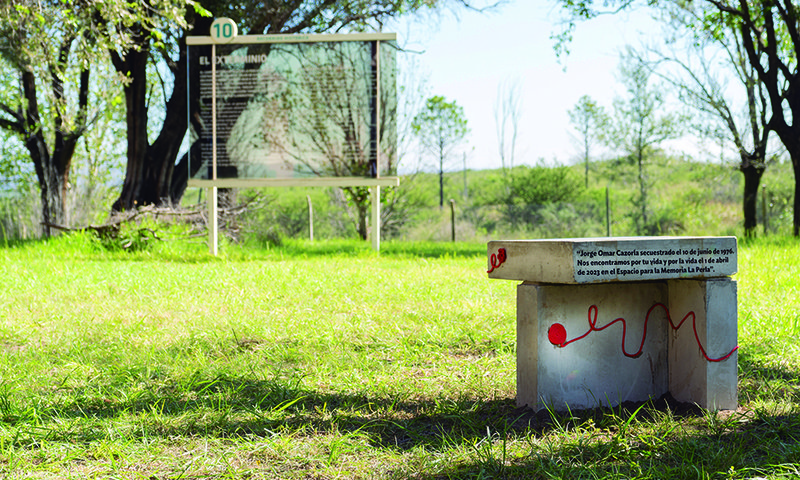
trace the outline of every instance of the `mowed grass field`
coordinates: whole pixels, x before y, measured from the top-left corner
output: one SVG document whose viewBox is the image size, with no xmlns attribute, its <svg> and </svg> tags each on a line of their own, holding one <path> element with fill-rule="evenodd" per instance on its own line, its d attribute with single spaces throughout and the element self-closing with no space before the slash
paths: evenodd
<svg viewBox="0 0 800 480">
<path fill-rule="evenodd" d="M 291 243 L 279 249 L 257 251 L 228 246 L 220 259 L 207 256 L 204 245 L 166 244 L 141 253 L 107 252 L 84 236 L 76 235 L 46 242 L 0 247 L 0 478 L 300 478 L 795 478 L 800 476 L 800 241 L 779 238 L 739 245 L 739 411 L 715 413 L 665 401 L 584 412 L 535 414 L 515 407 L 515 282 L 486 279 L 485 245 L 385 243 L 379 257 L 364 244 L 349 242 Z"/>
</svg>

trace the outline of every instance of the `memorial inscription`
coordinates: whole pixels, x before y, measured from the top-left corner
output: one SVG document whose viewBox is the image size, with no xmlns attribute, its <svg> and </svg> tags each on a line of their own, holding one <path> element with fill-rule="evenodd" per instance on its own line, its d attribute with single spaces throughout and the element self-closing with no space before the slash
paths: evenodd
<svg viewBox="0 0 800 480">
<path fill-rule="evenodd" d="M 736 262 L 734 248 L 677 248 L 655 249 L 619 248 L 613 246 L 576 244 L 573 259 L 576 280 L 581 281 L 601 280 L 613 278 L 617 280 L 644 280 L 661 278 L 665 275 L 679 275 L 693 276 L 699 273 L 709 276 L 727 273 L 727 267 Z"/>
<path fill-rule="evenodd" d="M 616 237 L 614 238 L 492 241 L 488 245 L 488 271 L 489 277 L 545 283 L 578 284 L 699 278 L 720 278 L 735 274 L 737 267 L 737 246 L 735 237 Z"/>
</svg>

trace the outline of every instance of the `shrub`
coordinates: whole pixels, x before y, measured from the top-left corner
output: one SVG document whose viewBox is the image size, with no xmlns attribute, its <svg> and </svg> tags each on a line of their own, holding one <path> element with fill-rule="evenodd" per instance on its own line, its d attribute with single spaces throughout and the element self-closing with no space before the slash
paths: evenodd
<svg viewBox="0 0 800 480">
<path fill-rule="evenodd" d="M 515 227 L 522 225 L 535 225 L 541 221 L 541 214 L 543 207 L 549 204 L 575 201 L 585 190 L 583 180 L 574 170 L 567 166 L 551 167 L 536 166 L 534 167 L 519 167 L 512 172 L 508 194 L 502 203 L 506 205 L 506 215 L 510 224 Z"/>
</svg>

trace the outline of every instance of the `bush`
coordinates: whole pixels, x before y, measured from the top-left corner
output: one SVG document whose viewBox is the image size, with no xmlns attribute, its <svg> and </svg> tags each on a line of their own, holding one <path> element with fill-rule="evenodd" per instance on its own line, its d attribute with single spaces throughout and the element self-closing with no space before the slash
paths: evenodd
<svg viewBox="0 0 800 480">
<path fill-rule="evenodd" d="M 568 166 L 550 167 L 537 166 L 535 167 L 520 167 L 513 170 L 510 179 L 510 183 L 507 196 L 502 203 L 506 205 L 506 215 L 509 222 L 515 228 L 521 225 L 534 225 L 541 222 L 543 208 L 549 204 L 571 202 L 579 198 L 585 189 L 583 181 L 575 171 Z"/>
</svg>

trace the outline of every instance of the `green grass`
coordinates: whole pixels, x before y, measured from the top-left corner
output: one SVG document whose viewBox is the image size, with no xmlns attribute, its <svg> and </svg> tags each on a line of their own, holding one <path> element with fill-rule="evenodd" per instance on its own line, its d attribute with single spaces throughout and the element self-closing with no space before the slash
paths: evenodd
<svg viewBox="0 0 800 480">
<path fill-rule="evenodd" d="M 515 407 L 515 283 L 485 278 L 485 244 L 384 243 L 379 257 L 362 242 L 287 242 L 280 248 L 253 250 L 227 245 L 221 258 L 208 257 L 205 245 L 174 242 L 132 253 L 105 250 L 87 237 L 77 235 L 39 243 L 16 243 L 0 252 L 0 477 L 27 478 L 793 478 L 800 475 L 800 243 L 791 239 L 743 242 L 739 252 L 740 411 L 717 414 L 665 403 L 566 414 L 532 413 Z"/>
</svg>

